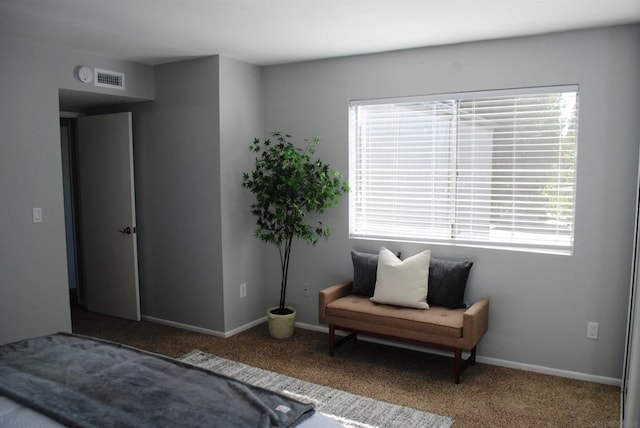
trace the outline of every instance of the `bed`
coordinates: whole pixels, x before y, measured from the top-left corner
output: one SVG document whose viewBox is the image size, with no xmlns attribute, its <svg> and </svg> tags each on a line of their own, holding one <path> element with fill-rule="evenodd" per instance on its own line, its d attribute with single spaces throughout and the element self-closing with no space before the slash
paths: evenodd
<svg viewBox="0 0 640 428">
<path fill-rule="evenodd" d="M 66 333 L 59 333 L 0 346 L 0 426 L 69 427 L 289 427 L 313 428 L 342 426 L 326 416 L 315 412 L 313 404 L 303 403 L 281 394 L 251 385 L 189 365 L 167 357 L 112 342 Z"/>
</svg>

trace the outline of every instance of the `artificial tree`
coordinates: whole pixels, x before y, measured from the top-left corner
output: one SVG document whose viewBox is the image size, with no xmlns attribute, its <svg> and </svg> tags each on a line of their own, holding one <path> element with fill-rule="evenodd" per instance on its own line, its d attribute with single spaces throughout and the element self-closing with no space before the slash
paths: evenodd
<svg viewBox="0 0 640 428">
<path fill-rule="evenodd" d="M 291 312 L 285 306 L 291 249 L 294 238 L 300 238 L 314 245 L 321 237 L 327 239 L 331 231 L 319 221 L 315 224 L 309 223 L 308 214 L 321 214 L 328 208 L 337 204 L 339 196 L 349 191 L 348 183 L 341 174 L 320 160 L 313 158 L 320 137 L 305 139 L 303 147 L 297 147 L 291 140 L 291 136 L 274 130 L 270 138 L 264 139 L 256 138 L 250 146 L 250 151 L 257 154 L 253 171 L 243 173 L 242 185 L 255 195 L 256 201 L 250 205 L 251 213 L 257 217 L 254 235 L 262 241 L 276 245 L 280 254 L 281 280 L 279 307 L 273 313 L 285 315 Z"/>
</svg>

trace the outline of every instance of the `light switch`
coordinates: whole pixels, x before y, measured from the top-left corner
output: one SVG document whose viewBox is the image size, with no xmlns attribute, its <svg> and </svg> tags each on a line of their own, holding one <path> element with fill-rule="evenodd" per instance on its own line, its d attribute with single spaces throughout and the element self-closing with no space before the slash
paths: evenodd
<svg viewBox="0 0 640 428">
<path fill-rule="evenodd" d="M 33 223 L 42 223 L 42 208 L 33 208 L 32 215 L 33 219 Z"/>
</svg>

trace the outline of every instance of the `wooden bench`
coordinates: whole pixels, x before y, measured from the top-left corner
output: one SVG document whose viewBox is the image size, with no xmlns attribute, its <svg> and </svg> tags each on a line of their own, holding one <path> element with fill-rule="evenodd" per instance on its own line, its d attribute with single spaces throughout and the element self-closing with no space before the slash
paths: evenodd
<svg viewBox="0 0 640 428">
<path fill-rule="evenodd" d="M 352 283 L 349 281 L 326 288 L 319 293 L 319 321 L 329 325 L 329 352 L 332 357 L 336 347 L 359 334 L 445 350 L 453 352 L 455 383 L 459 384 L 461 374 L 467 366 L 475 364 L 476 347 L 488 328 L 488 319 L 489 299 L 482 299 L 465 309 L 452 309 L 434 306 L 428 309 L 416 309 L 373 303 L 365 296 L 351 294 Z M 351 333 L 336 343 L 335 330 L 345 331 Z M 470 357 L 462 359 L 462 352 L 470 352 Z"/>
</svg>

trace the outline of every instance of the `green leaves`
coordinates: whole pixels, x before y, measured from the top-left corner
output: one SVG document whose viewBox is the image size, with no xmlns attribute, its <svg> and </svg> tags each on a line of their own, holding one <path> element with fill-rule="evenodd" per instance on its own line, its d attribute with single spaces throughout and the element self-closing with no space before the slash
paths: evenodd
<svg viewBox="0 0 640 428">
<path fill-rule="evenodd" d="M 314 245 L 320 238 L 328 239 L 331 231 L 320 222 L 314 225 L 308 222 L 307 215 L 313 213 L 322 213 L 339 202 L 339 196 L 349 191 L 349 184 L 340 173 L 318 159 L 312 159 L 319 140 L 319 136 L 304 140 L 305 144 L 303 148 L 296 147 L 290 140 L 290 135 L 276 131 L 271 134 L 271 138 L 262 140 L 256 137 L 249 147 L 250 151 L 256 154 L 256 162 L 253 171 L 243 173 L 242 186 L 250 190 L 256 196 L 256 202 L 250 205 L 251 213 L 257 217 L 254 235 L 262 241 L 275 244 L 279 248 L 283 275 L 280 307 L 284 306 L 289 257 L 292 239 L 297 237 Z"/>
<path fill-rule="evenodd" d="M 319 138 L 306 139 L 304 148 L 297 148 L 290 140 L 291 136 L 273 131 L 271 139 L 262 140 L 257 137 L 250 146 L 250 150 L 257 154 L 255 169 L 248 173 L 243 173 L 242 185 L 256 195 L 256 202 L 250 206 L 252 213 L 258 218 L 255 235 L 263 241 L 280 245 L 292 235 L 313 244 L 321 237 L 328 238 L 329 230 L 320 226 L 313 226 L 308 223 L 306 217 L 308 213 L 322 213 L 328 208 L 337 204 L 339 196 L 348 191 L 348 184 L 340 173 L 334 170 L 318 159 L 312 159 L 311 155 L 315 154 L 315 147 L 319 142 Z"/>
</svg>

